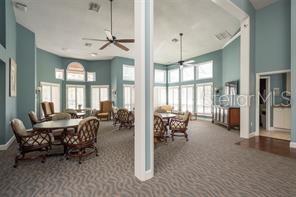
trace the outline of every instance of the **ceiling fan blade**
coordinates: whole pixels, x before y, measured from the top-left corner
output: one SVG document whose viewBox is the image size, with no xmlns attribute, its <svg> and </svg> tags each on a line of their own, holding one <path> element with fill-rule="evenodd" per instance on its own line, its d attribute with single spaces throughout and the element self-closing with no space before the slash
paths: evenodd
<svg viewBox="0 0 296 197">
<path fill-rule="evenodd" d="M 193 64 L 183 63 L 183 66 L 187 67 L 194 66 Z"/>
<path fill-rule="evenodd" d="M 117 42 L 114 42 L 114 46 L 115 45 L 123 50 L 128 51 L 129 51 L 129 49 L 123 45 Z"/>
<path fill-rule="evenodd" d="M 86 38 L 82 38 L 82 40 L 95 41 L 109 41 L 105 39 L 98 39 Z"/>
<path fill-rule="evenodd" d="M 109 30 L 105 30 L 106 37 L 109 38 L 107 39 L 113 41 L 113 36 Z"/>
<path fill-rule="evenodd" d="M 183 62 L 186 64 L 191 64 L 196 62 L 194 60 L 191 60 Z"/>
<path fill-rule="evenodd" d="M 136 41 L 133 39 L 117 39 L 116 41 L 123 43 L 133 43 Z"/>
<path fill-rule="evenodd" d="M 111 42 L 107 42 L 107 43 L 103 45 L 100 49 L 101 50 L 105 49 L 105 48 L 111 44 Z"/>
</svg>

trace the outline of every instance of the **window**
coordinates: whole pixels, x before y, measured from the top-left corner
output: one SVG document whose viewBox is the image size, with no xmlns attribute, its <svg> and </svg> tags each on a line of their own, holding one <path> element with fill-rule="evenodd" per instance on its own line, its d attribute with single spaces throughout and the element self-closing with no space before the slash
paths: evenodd
<svg viewBox="0 0 296 197">
<path fill-rule="evenodd" d="M 134 85 L 125 85 L 123 86 L 124 94 L 124 108 L 125 108 L 131 111 L 132 110 L 134 109 L 135 103 L 135 90 Z"/>
<path fill-rule="evenodd" d="M 85 71 L 83 65 L 77 62 L 73 62 L 69 64 L 67 68 L 67 80 L 70 81 L 85 81 Z"/>
<path fill-rule="evenodd" d="M 134 81 L 135 79 L 135 70 L 134 66 L 128 65 L 123 65 L 123 80 L 128 81 Z"/>
<path fill-rule="evenodd" d="M 157 108 L 158 107 L 166 104 L 166 87 L 157 86 L 155 87 L 154 88 L 154 108 Z"/>
<path fill-rule="evenodd" d="M 213 78 L 213 61 L 209 61 L 207 62 L 201 63 L 197 65 L 197 77 L 198 81 L 200 79 L 206 79 Z"/>
<path fill-rule="evenodd" d="M 155 83 L 166 83 L 166 70 L 155 69 L 155 74 L 154 79 L 155 77 Z"/>
<path fill-rule="evenodd" d="M 96 73 L 94 72 L 87 72 L 87 80 L 88 82 L 92 82 L 96 81 Z"/>
<path fill-rule="evenodd" d="M 100 110 L 100 103 L 101 101 L 105 101 L 109 99 L 109 86 L 107 85 L 103 86 L 91 86 L 91 105 L 92 109 L 96 109 Z"/>
<path fill-rule="evenodd" d="M 212 83 L 208 83 L 206 84 L 198 84 L 197 87 L 197 114 L 202 115 L 211 115 L 212 111 L 212 96 L 213 92 L 212 87 Z"/>
<path fill-rule="evenodd" d="M 168 90 L 168 104 L 172 106 L 173 106 L 174 111 L 175 110 L 179 110 L 179 87 L 177 86 L 173 87 L 169 87 Z"/>
<path fill-rule="evenodd" d="M 61 110 L 60 88 L 60 84 L 51 83 L 47 83 L 41 82 L 41 102 L 47 101 L 48 102 L 53 102 L 55 107 L 55 111 L 60 112 Z"/>
<path fill-rule="evenodd" d="M 182 81 L 190 81 L 194 80 L 194 66 L 184 66 L 182 70 Z"/>
<path fill-rule="evenodd" d="M 85 86 L 81 85 L 66 85 L 66 107 L 70 109 L 78 109 L 80 104 L 83 109 L 85 106 Z"/>
<path fill-rule="evenodd" d="M 175 83 L 179 82 L 179 69 L 171 69 L 173 70 L 169 70 L 168 73 L 168 82 L 171 83 Z"/>
<path fill-rule="evenodd" d="M 55 71 L 55 78 L 57 79 L 64 80 L 64 69 L 60 69 L 56 68 Z"/>
<path fill-rule="evenodd" d="M 187 86 L 181 86 L 181 108 L 182 112 L 187 112 L 185 111 L 193 112 L 193 99 L 194 101 L 193 94 L 193 85 L 189 85 Z"/>
</svg>

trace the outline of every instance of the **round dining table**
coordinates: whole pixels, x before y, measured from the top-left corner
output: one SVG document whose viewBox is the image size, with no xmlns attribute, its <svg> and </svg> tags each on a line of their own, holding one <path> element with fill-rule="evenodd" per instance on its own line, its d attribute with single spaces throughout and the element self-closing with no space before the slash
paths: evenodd
<svg viewBox="0 0 296 197">
<path fill-rule="evenodd" d="M 69 120 L 55 120 L 38 123 L 33 126 L 35 130 L 36 129 L 54 130 L 59 129 L 67 129 L 72 128 L 76 129 L 77 128 L 79 124 L 82 119 L 71 119 Z"/>
</svg>

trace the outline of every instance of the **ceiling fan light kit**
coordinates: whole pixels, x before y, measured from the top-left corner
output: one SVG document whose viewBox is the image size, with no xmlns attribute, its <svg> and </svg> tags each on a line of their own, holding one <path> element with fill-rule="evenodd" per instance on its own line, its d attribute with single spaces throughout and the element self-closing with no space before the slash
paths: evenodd
<svg viewBox="0 0 296 197">
<path fill-rule="evenodd" d="M 96 41 L 102 41 L 107 42 L 99 49 L 101 50 L 105 49 L 107 47 L 112 44 L 117 47 L 125 51 L 129 51 L 129 48 L 120 43 L 133 43 L 135 42 L 134 39 L 116 39 L 118 38 L 114 36 L 113 31 L 113 0 L 110 0 L 110 11 L 111 21 L 110 30 L 105 29 L 105 31 L 106 39 L 99 39 L 87 38 L 83 38 L 83 40 Z"/>
</svg>

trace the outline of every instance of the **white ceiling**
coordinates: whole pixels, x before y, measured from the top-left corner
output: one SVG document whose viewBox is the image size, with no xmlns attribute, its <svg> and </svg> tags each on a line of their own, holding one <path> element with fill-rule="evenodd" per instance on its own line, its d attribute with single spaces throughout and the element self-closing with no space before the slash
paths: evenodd
<svg viewBox="0 0 296 197">
<path fill-rule="evenodd" d="M 92 48 L 84 46 L 85 42 L 80 39 L 84 37 L 99 38 L 105 38 L 104 29 L 109 29 L 110 25 L 109 0 L 92 0 L 99 3 L 101 6 L 99 13 L 88 10 L 88 4 L 91 0 L 13 0 L 24 3 L 28 6 L 27 12 L 23 12 L 15 8 L 17 22 L 23 25 L 36 33 L 36 42 L 38 47 L 61 56 L 92 60 L 110 59 L 115 56 L 119 56 L 133 58 L 133 44 L 126 44 L 131 50 L 128 52 L 123 51 L 111 45 L 102 51 L 98 50 L 103 43 L 93 42 Z M 179 43 L 174 43 L 170 40 L 177 37 L 180 32 L 184 32 L 184 58 L 186 59 L 220 49 L 229 39 L 221 41 L 217 40 L 215 35 L 222 32 L 227 31 L 233 34 L 239 29 L 239 21 L 209 0 L 155 0 L 155 14 L 154 59 L 156 63 L 169 64 L 179 61 Z M 113 30 L 115 35 L 119 38 L 133 38 L 133 4 L 134 0 L 114 0 L 114 21 Z M 94 52 L 99 54 L 95 57 L 89 55 Z"/>
<path fill-rule="evenodd" d="M 279 0 L 250 0 L 250 1 L 256 10 L 259 10 L 263 8 L 268 6 L 269 5 L 278 1 Z"/>
</svg>

